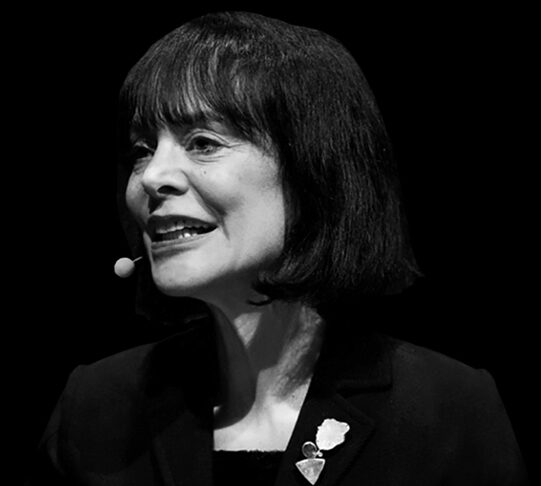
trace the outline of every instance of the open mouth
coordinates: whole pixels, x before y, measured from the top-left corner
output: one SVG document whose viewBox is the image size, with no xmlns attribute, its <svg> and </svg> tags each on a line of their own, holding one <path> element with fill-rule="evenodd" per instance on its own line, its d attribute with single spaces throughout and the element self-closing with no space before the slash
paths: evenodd
<svg viewBox="0 0 541 486">
<path fill-rule="evenodd" d="M 149 223 L 149 232 L 153 242 L 158 243 L 170 241 L 183 240 L 209 233 L 216 229 L 216 225 L 193 219 L 184 217 L 177 218 L 173 217 L 161 218 L 157 217 L 152 219 Z"/>
</svg>

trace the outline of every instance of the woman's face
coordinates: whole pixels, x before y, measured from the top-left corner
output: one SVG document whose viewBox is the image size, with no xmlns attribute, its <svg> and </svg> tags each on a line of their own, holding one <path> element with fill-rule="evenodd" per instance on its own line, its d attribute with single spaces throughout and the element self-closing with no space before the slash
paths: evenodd
<svg viewBox="0 0 541 486">
<path fill-rule="evenodd" d="M 282 252 L 285 227 L 285 206 L 277 162 L 274 158 L 251 143 L 238 139 L 221 123 L 212 123 L 180 129 L 164 129 L 150 137 L 134 133 L 132 137 L 135 160 L 126 193 L 127 205 L 140 226 L 151 266 L 153 278 L 158 288 L 167 295 L 196 297 L 211 302 L 224 296 L 237 294 L 244 299 L 258 271 L 274 260 Z"/>
</svg>

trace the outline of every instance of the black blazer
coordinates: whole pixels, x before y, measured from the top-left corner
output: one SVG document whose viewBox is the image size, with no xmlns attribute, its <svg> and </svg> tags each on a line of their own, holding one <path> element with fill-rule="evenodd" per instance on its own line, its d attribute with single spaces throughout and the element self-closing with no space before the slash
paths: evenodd
<svg viewBox="0 0 541 486">
<path fill-rule="evenodd" d="M 327 417 L 350 424 L 345 442 L 324 454 L 326 465 L 315 486 L 348 485 L 362 486 L 379 485 L 524 485 L 527 480 L 522 458 L 511 426 L 491 376 L 486 371 L 474 369 L 435 352 L 384 336 L 374 336 L 363 339 L 327 339 L 318 362 L 309 390 L 279 470 L 276 484 L 282 486 L 309 486 L 294 464 L 302 458 L 301 447 L 306 440 L 314 441 L 317 428 Z M 59 485 L 118 486 L 123 485 L 208 486 L 212 485 L 212 413 L 216 383 L 216 368 L 207 325 L 201 325 L 160 342 L 135 348 L 86 366 L 80 366 L 72 373 L 45 432 L 40 448 L 40 456 L 28 485 Z"/>
</svg>

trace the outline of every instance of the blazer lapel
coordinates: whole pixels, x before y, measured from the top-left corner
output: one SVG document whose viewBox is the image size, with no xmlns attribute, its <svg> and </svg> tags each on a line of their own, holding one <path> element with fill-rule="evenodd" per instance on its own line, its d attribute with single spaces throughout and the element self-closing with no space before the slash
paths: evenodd
<svg viewBox="0 0 541 486">
<path fill-rule="evenodd" d="M 303 444 L 307 441 L 315 442 L 317 428 L 325 419 L 330 418 L 349 424 L 350 429 L 346 435 L 345 442 L 330 451 L 324 451 L 323 456 L 326 462 L 322 472 L 316 484 L 320 486 L 329 486 L 336 483 L 352 461 L 360 452 L 363 446 L 370 436 L 374 428 L 373 421 L 353 407 L 341 396 L 337 395 L 329 398 L 321 398 L 311 397 L 306 401 L 283 459 L 277 479 L 276 484 L 282 486 L 309 485 L 308 481 L 304 479 L 295 465 L 297 461 L 304 459 L 301 450 Z"/>
<path fill-rule="evenodd" d="M 212 456 L 213 442 L 212 425 L 213 393 L 215 381 L 214 370 L 214 360 L 210 351 L 208 328 L 204 323 L 198 323 L 200 329 L 194 329 L 158 344 L 149 364 L 154 370 L 147 375 L 153 377 L 147 388 L 149 403 L 147 407 L 147 415 L 152 449 L 158 470 L 166 486 L 212 486 Z"/>
<path fill-rule="evenodd" d="M 182 410 L 183 402 L 168 393 L 164 398 L 167 402 L 166 406 L 154 410 L 149 420 L 149 424 L 152 431 L 152 446 L 157 465 L 166 486 L 212 486 L 211 466 L 212 462 L 212 417 L 201 414 L 195 414 L 189 409 Z M 178 403 L 178 408 L 171 407 L 173 403 Z"/>
<path fill-rule="evenodd" d="M 147 385 L 147 412 L 151 445 L 158 470 L 166 486 L 212 486 L 213 415 L 214 393 L 217 387 L 216 358 L 209 340 L 213 338 L 212 324 L 200 322 L 193 329 L 158 344 L 146 364 L 153 369 L 145 375 L 152 378 Z M 362 396 L 383 391 L 391 385 L 391 365 L 384 338 L 376 337 L 356 339 L 342 337 L 339 341 L 327 335 L 311 384 L 280 466 L 275 485 L 283 486 L 309 486 L 308 482 L 297 469 L 295 462 L 304 459 L 301 449 L 305 441 L 315 442 L 317 428 L 328 417 L 350 425 L 344 442 L 332 450 L 324 452 L 325 466 L 315 486 L 331 486 L 338 483 L 366 445 L 378 424 L 363 409 Z"/>
<path fill-rule="evenodd" d="M 275 484 L 281 486 L 309 486 L 309 482 L 305 479 L 295 465 L 297 461 L 304 459 L 301 446 L 307 441 L 315 442 L 317 428 L 326 419 L 332 418 L 338 421 L 347 423 L 350 428 L 345 437 L 345 441 L 330 451 L 323 451 L 324 467 L 315 486 L 330 486 L 339 483 L 340 479 L 359 455 L 377 426 L 377 422 L 365 413 L 362 406 L 362 395 L 382 391 L 391 385 L 391 366 L 389 357 L 381 338 L 373 337 L 368 339 L 352 341 L 343 340 L 341 345 L 331 342 L 322 353 L 292 436 L 285 452 Z M 356 396 L 355 405 L 349 399 Z"/>
</svg>

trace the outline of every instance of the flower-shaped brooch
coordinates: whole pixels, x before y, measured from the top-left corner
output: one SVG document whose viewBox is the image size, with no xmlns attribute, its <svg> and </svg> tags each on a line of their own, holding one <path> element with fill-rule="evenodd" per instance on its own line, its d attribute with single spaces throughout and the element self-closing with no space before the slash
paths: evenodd
<svg viewBox="0 0 541 486">
<path fill-rule="evenodd" d="M 350 430 L 350 426 L 344 422 L 340 422 L 334 419 L 325 419 L 320 426 L 318 426 L 315 443 L 310 441 L 305 442 L 302 447 L 302 452 L 306 459 L 301 460 L 296 463 L 297 468 L 310 484 L 314 485 L 318 479 L 323 469 L 325 462 L 322 451 L 326 451 L 330 450 L 344 442 L 346 433 Z"/>
</svg>

